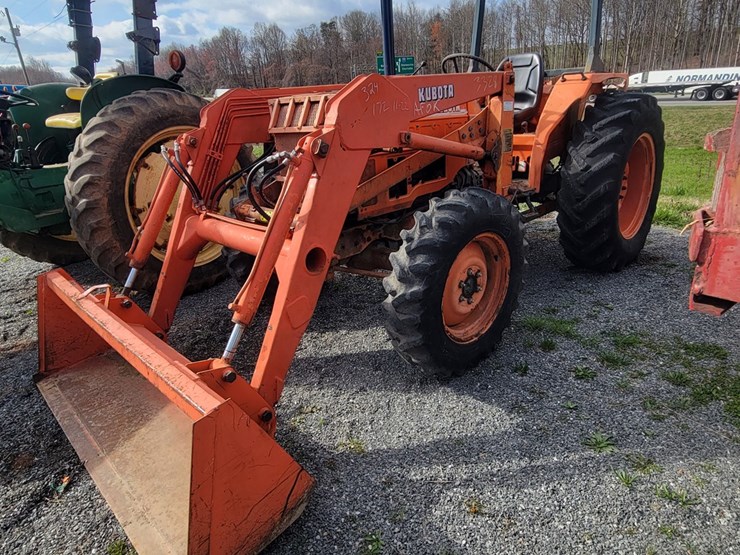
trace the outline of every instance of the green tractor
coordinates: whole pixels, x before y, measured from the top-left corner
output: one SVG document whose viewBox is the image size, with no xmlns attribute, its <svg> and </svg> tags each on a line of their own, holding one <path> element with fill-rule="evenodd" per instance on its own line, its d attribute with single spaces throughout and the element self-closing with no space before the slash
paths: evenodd
<svg viewBox="0 0 740 555">
<path fill-rule="evenodd" d="M 138 75 L 94 74 L 94 64 L 100 59 L 100 42 L 92 33 L 91 0 L 69 0 L 67 4 L 70 22 L 76 37 L 68 46 L 76 53 L 78 65 L 71 70 L 81 86 L 71 86 L 67 83 L 49 83 L 29 86 L 18 92 L 7 92 L 0 96 L 0 242 L 17 253 L 39 261 L 62 265 L 84 260 L 93 248 L 90 244 L 81 246 L 72 230 L 69 214 L 65 205 L 65 182 L 69 154 L 74 151 L 79 159 L 85 144 L 74 145 L 83 130 L 95 124 L 100 113 L 120 99 L 132 95 L 161 97 L 162 93 L 179 106 L 176 125 L 169 133 L 153 132 L 139 139 L 139 143 L 126 145 L 137 157 L 138 169 L 129 192 L 137 203 L 131 210 L 136 217 L 124 219 L 132 236 L 147 207 L 154 189 L 148 182 L 158 180 L 161 169 L 158 164 L 146 162 L 158 157 L 161 144 L 176 137 L 183 128 L 197 125 L 203 100 L 187 93 L 178 83 L 185 66 L 184 56 L 174 52 L 169 58 L 174 74 L 168 79 L 154 77 L 154 56 L 159 53 L 159 30 L 152 25 L 156 17 L 155 0 L 133 0 L 134 30 L 126 36 L 136 43 L 135 53 Z M 144 180 L 143 190 L 137 190 L 137 180 Z M 109 199 L 115 205 L 118 199 Z"/>
</svg>

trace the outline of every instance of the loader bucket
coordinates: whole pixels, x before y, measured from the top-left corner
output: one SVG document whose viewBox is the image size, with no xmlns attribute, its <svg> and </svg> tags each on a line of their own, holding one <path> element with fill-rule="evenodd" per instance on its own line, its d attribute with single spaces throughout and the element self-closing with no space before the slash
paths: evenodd
<svg viewBox="0 0 740 555">
<path fill-rule="evenodd" d="M 314 481 L 309 474 L 278 445 L 273 438 L 203 373 L 191 369 L 193 364 L 158 337 L 162 332 L 134 303 L 109 291 L 97 296 L 83 290 L 61 269 L 38 277 L 39 313 L 39 363 L 38 388 L 140 555 L 151 553 L 257 553 L 301 514 Z"/>
</svg>

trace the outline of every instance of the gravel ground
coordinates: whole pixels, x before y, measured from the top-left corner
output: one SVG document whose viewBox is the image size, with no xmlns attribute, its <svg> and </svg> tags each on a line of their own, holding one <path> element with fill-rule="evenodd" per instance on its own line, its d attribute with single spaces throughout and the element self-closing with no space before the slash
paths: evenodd
<svg viewBox="0 0 740 555">
<path fill-rule="evenodd" d="M 603 276 L 572 269 L 558 248 L 556 223 L 550 219 L 529 224 L 530 266 L 520 306 L 499 350 L 465 376 L 441 385 L 408 366 L 393 352 L 383 328 L 381 283 L 344 274 L 328 284 L 295 359 L 279 409 L 278 441 L 318 480 L 305 514 L 267 550 L 270 554 L 327 553 L 477 554 L 482 553 L 740 553 L 740 432 L 720 401 L 696 402 L 723 393 L 727 381 L 740 370 L 740 314 L 736 311 L 719 320 L 686 309 L 690 277 L 686 239 L 667 229 L 654 229 L 638 263 L 619 273 Z M 50 268 L 0 249 L 0 548 L 1 553 L 107 553 L 126 536 L 96 489 L 31 380 L 36 369 L 35 290 L 34 276 Z M 209 291 L 184 299 L 171 342 L 192 359 L 210 357 L 225 341 L 230 327 L 226 305 L 238 288 L 225 282 Z M 611 437 L 612 451 L 597 453 L 582 443 L 596 431 Z M 85 284 L 103 280 L 90 263 L 69 268 Z M 235 364 L 245 367 L 256 358 L 259 341 L 250 337 Z M 73 479 L 61 495 L 52 492 L 65 475 Z M 615 474 L 621 469 L 635 481 L 629 488 Z"/>
</svg>

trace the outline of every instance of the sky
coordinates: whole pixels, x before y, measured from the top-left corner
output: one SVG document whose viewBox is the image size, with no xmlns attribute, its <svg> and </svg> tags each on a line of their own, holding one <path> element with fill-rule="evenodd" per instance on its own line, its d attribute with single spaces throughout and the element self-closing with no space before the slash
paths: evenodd
<svg viewBox="0 0 740 555">
<path fill-rule="evenodd" d="M 157 5 L 158 20 L 154 24 L 161 29 L 162 47 L 173 42 L 188 44 L 213 36 L 222 27 L 230 25 L 248 32 L 256 22 L 277 23 L 288 35 L 297 28 L 320 22 L 356 9 L 380 12 L 380 0 L 216 0 L 158 0 Z M 65 0 L 5 0 L 14 24 L 19 26 L 21 31 L 19 42 L 24 58 L 31 56 L 45 60 L 56 70 L 66 75 L 75 62 L 74 54 L 65 46 L 74 36 L 69 26 Z M 102 44 L 102 57 L 96 69 L 103 71 L 116 66 L 115 58 L 127 60 L 133 56 L 133 44 L 125 38 L 125 33 L 133 28 L 131 13 L 132 0 L 96 0 L 92 6 L 94 29 Z M 18 65 L 17 55 L 11 41 L 6 17 L 3 12 L 0 18 L 0 34 L 8 39 L 8 44 L 0 43 L 0 66 Z M 416 1 L 418 7 L 429 7 L 441 3 L 430 0 Z M 211 10 L 216 3 L 218 10 Z"/>
</svg>

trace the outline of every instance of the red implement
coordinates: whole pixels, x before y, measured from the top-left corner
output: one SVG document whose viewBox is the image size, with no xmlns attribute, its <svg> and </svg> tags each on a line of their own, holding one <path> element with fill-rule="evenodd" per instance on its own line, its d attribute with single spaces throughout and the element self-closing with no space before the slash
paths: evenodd
<svg viewBox="0 0 740 555">
<path fill-rule="evenodd" d="M 689 246 L 689 259 L 697 263 L 689 300 L 690 309 L 720 316 L 740 301 L 740 100 L 736 109 L 733 127 L 712 133 L 706 137 L 705 149 L 719 153 L 719 158 L 714 190 L 711 204 L 700 209 L 695 216 Z"/>
</svg>

